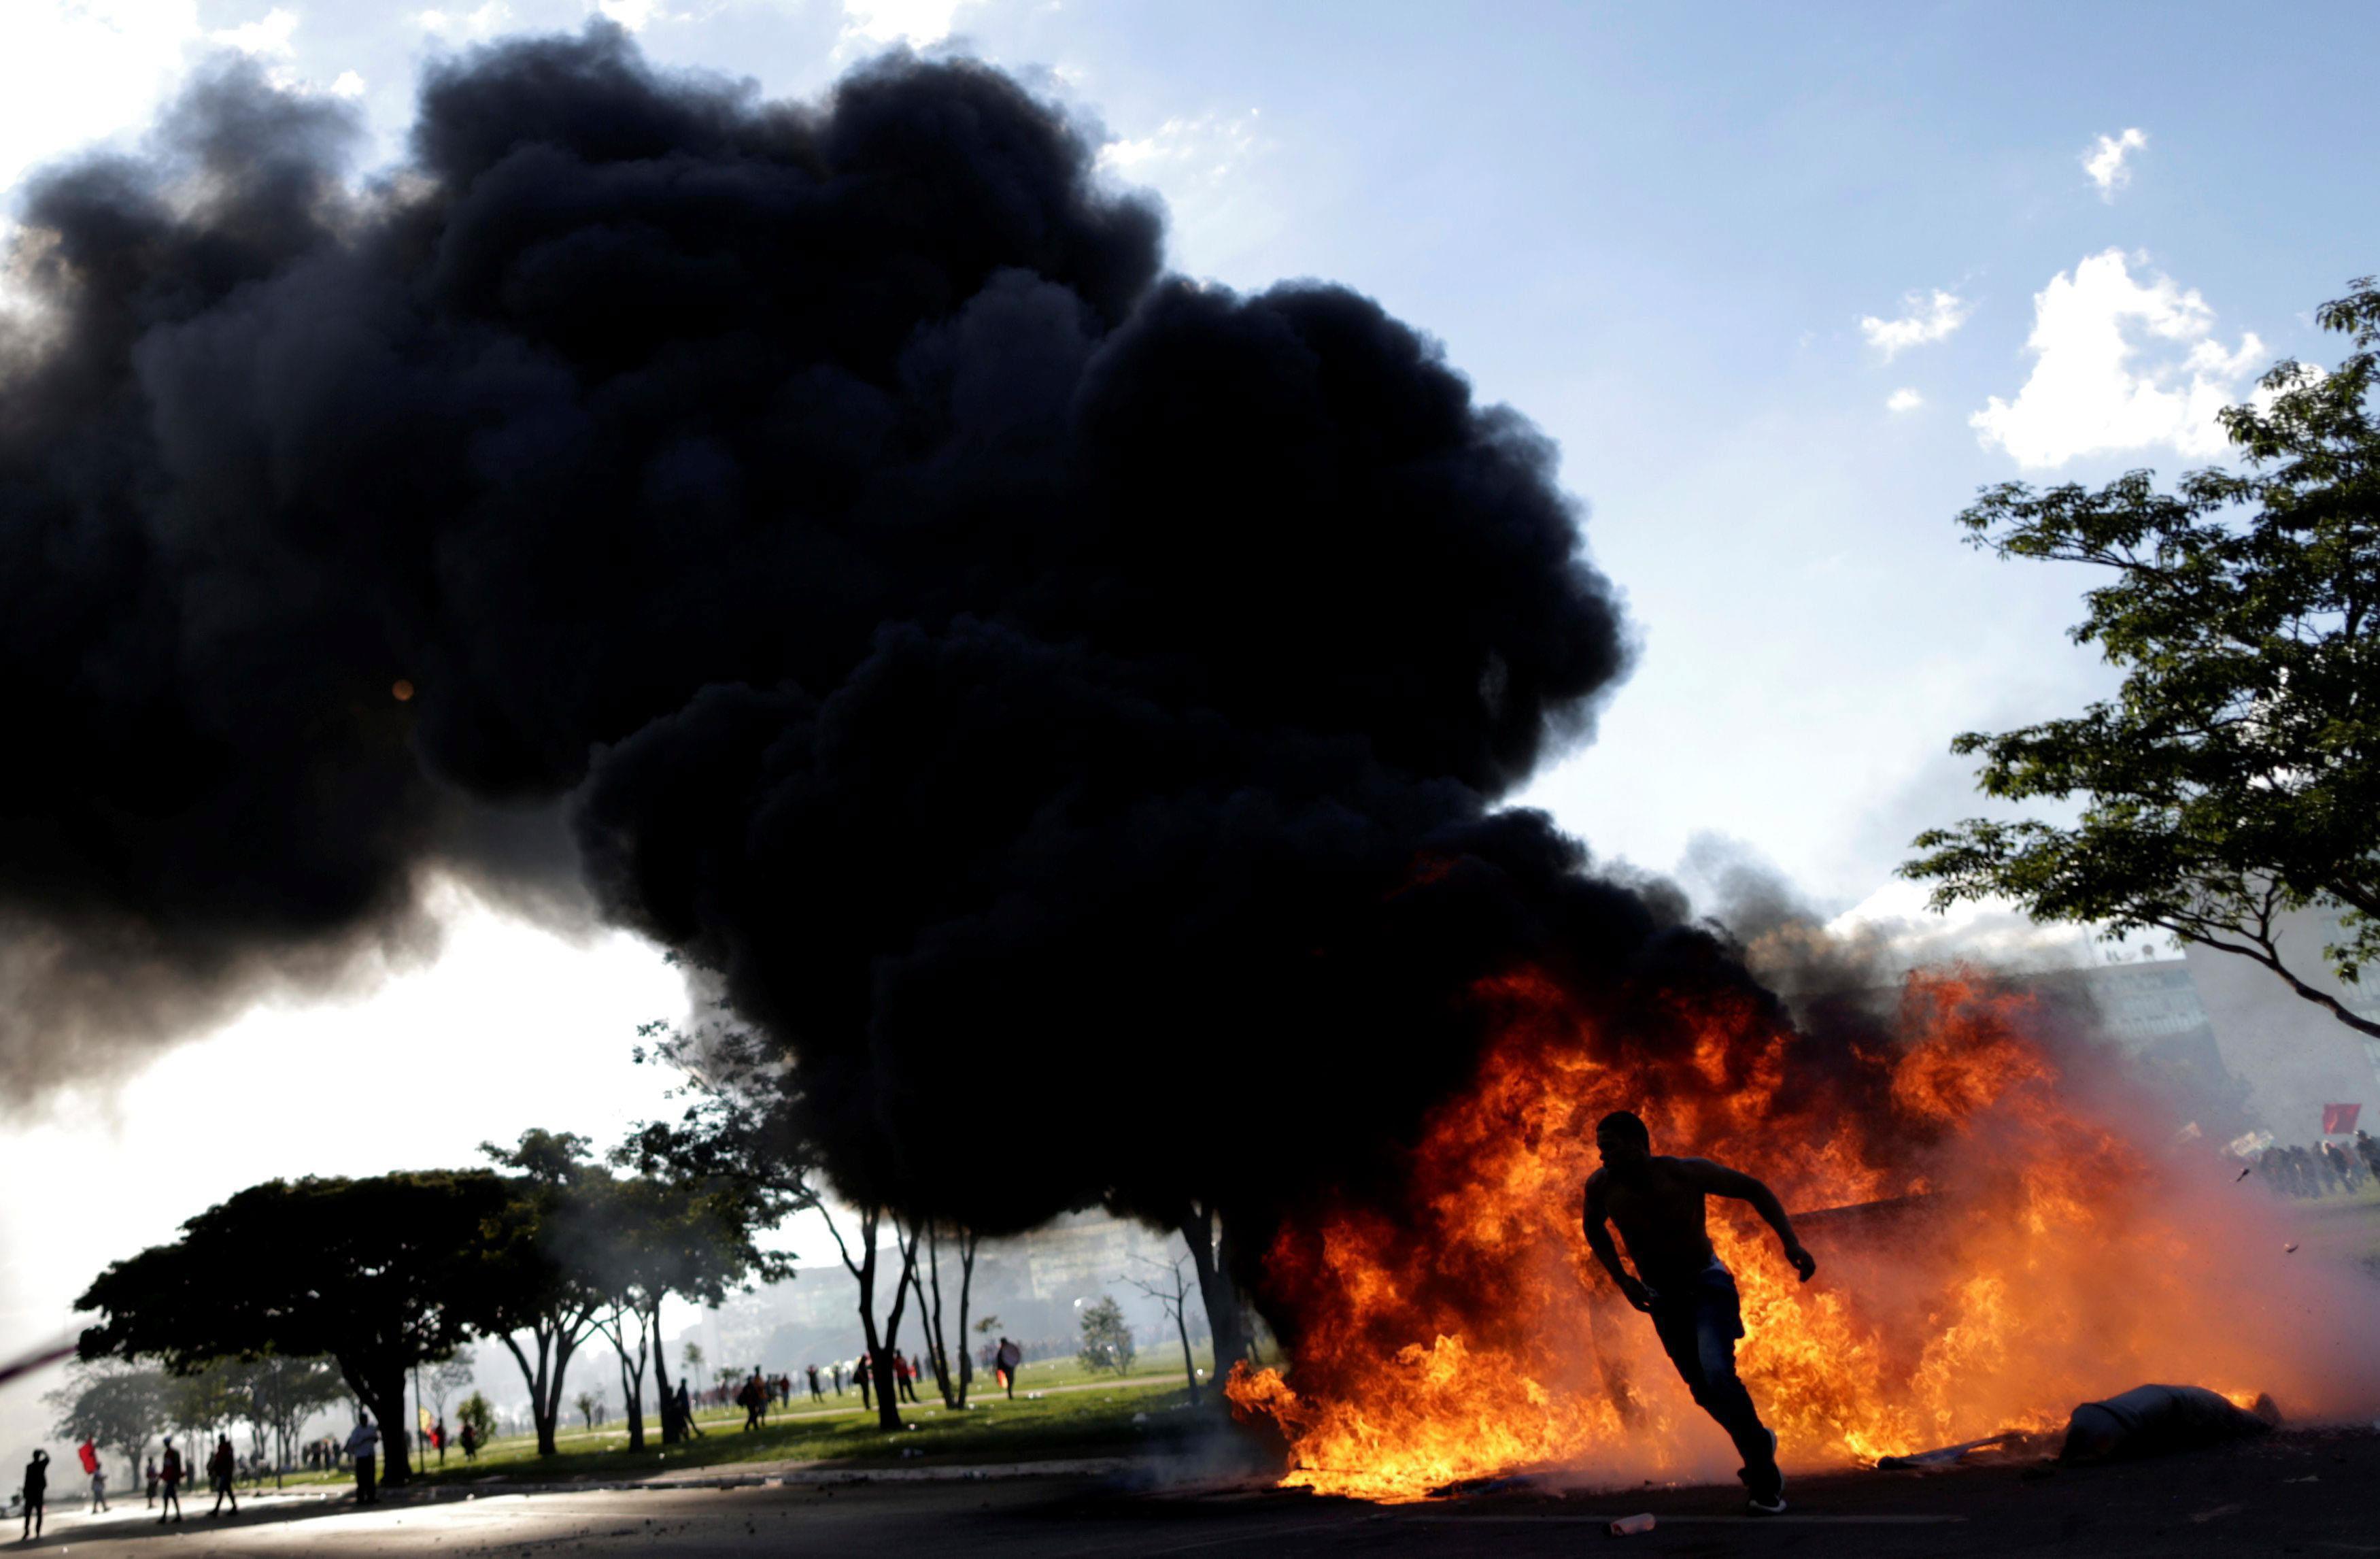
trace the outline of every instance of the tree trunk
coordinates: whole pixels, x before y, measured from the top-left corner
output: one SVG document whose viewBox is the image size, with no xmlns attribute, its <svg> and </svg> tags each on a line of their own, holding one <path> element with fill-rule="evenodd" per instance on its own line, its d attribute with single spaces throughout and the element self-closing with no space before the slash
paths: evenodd
<svg viewBox="0 0 2380 1559">
<path fill-rule="evenodd" d="M 972 1229 L 961 1229 L 960 1248 L 962 1273 L 959 1305 L 958 1329 L 959 1351 L 957 1380 L 956 1407 L 963 1409 L 965 1406 L 973 1371 L 968 1326 L 972 1272 L 978 1248 L 978 1237 Z"/>
<path fill-rule="evenodd" d="M 371 1388 L 365 1401 L 381 1427 L 379 1479 L 387 1486 L 403 1486 L 411 1480 L 410 1464 L 401 1426 L 406 1396 L 406 1372 L 402 1365 L 387 1370 L 383 1378 L 366 1382 Z"/>
<path fill-rule="evenodd" d="M 908 1287 L 914 1270 L 917 1244 L 914 1234 L 905 1246 L 899 1241 L 899 1224 L 895 1221 L 896 1243 L 902 1253 L 902 1268 L 895 1285 L 895 1296 L 880 1347 L 871 1344 L 871 1363 L 877 1384 L 880 1428 L 895 1431 L 902 1428 L 892 1354 L 898 1347 L 898 1330 L 906 1304 Z M 873 1316 L 864 1309 L 863 1317 L 872 1335 Z M 874 1256 L 872 1244 L 868 1260 L 872 1270 Z"/>
<path fill-rule="evenodd" d="M 513 1333 L 503 1334 L 502 1339 L 521 1370 L 528 1388 L 539 1456 L 556 1455 L 554 1403 L 549 1400 L 548 1384 L 549 1370 L 554 1338 L 552 1333 L 540 1325 L 531 1331 L 538 1351 L 534 1368 Z"/>
<path fill-rule="evenodd" d="M 631 1356 L 625 1346 L 620 1347 L 620 1367 L 628 1437 L 627 1450 L 640 1453 L 645 1447 L 642 1388 L 650 1340 L 644 1334 L 639 1311 L 640 1328 L 632 1365 Z M 621 1329 L 620 1342 L 625 1343 L 625 1315 L 614 1320 Z"/>
<path fill-rule="evenodd" d="M 939 1233 L 929 1223 L 923 1233 L 928 1257 L 926 1272 L 930 1279 L 930 1304 L 926 1284 L 917 1279 L 913 1264 L 913 1283 L 917 1294 L 919 1323 L 928 1340 L 927 1356 L 935 1376 L 938 1392 L 947 1409 L 956 1407 L 953 1376 L 948 1364 L 942 1322 L 943 1317 L 939 1273 Z"/>
<path fill-rule="evenodd" d="M 874 1310 L 877 1262 L 876 1235 L 880 1224 L 881 1209 L 869 1209 L 861 1213 L 859 1223 L 860 1257 L 855 1259 L 832 1215 L 821 1205 L 817 1207 L 837 1246 L 843 1262 L 855 1280 L 858 1292 L 858 1309 L 867 1353 L 866 1376 L 876 1383 L 876 1405 L 880 1430 L 897 1431 L 903 1428 L 885 1344 L 880 1341 Z M 894 1315 L 896 1325 L 900 1308 L 896 1302 Z M 863 1384 L 864 1402 L 869 1389 Z"/>
<path fill-rule="evenodd" d="M 1218 1230 L 1220 1220 L 1213 1208 L 1192 1202 L 1184 1208 L 1178 1225 L 1193 1260 L 1214 1346 L 1214 1380 L 1224 1381 L 1234 1365 L 1247 1357 L 1247 1337 L 1237 1290 L 1222 1261 Z"/>
<path fill-rule="evenodd" d="M 661 1326 L 662 1297 L 655 1297 L 650 1308 L 649 1334 L 652 1341 L 651 1358 L 660 1407 L 662 1440 L 664 1446 L 674 1443 L 686 1437 L 685 1426 L 678 1422 L 674 1396 L 667 1374 Z"/>
<path fill-rule="evenodd" d="M 577 1341 L 565 1331 L 557 1335 L 555 1345 L 555 1363 L 550 1384 L 550 1397 L 546 1416 L 546 1428 L 541 1442 L 541 1454 L 555 1454 L 552 1442 L 562 1413 L 568 1365 L 577 1346 Z"/>
<path fill-rule="evenodd" d="M 1180 1283 L 1177 1275 L 1175 1302 L 1172 1308 L 1184 1361 L 1185 1378 L 1189 1403 L 1195 1408 L 1200 1401 L 1200 1392 L 1195 1366 L 1195 1358 L 1186 1325 L 1187 1286 Z M 1179 1273 L 1178 1264 L 1174 1270 Z"/>
</svg>

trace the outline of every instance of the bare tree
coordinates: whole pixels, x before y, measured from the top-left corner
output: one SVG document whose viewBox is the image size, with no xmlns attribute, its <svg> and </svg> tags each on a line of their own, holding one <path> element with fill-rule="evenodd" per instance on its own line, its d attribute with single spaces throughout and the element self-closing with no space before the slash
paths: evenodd
<svg viewBox="0 0 2380 1559">
<path fill-rule="evenodd" d="M 1249 1357 L 1252 1330 L 1237 1284 L 1231 1275 L 1232 1257 L 1229 1229 L 1219 1208 L 1211 1203 L 1192 1200 L 1180 1203 L 1172 1221 L 1186 1244 L 1196 1272 L 1212 1340 L 1214 1378 L 1222 1381 L 1236 1363 Z"/>
<path fill-rule="evenodd" d="M 458 1355 L 434 1366 L 428 1377 L 428 1393 L 431 1400 L 435 1422 L 443 1426 L 446 1414 L 446 1404 L 452 1394 L 470 1384 L 473 1379 L 473 1367 L 468 1359 Z M 437 1448 L 440 1464 L 443 1466 L 444 1447 L 443 1442 Z"/>
<path fill-rule="evenodd" d="M 943 1226 L 929 1219 L 923 1225 L 927 1261 L 923 1268 L 912 1265 L 911 1281 L 918 1301 L 921 1326 L 928 1335 L 927 1356 L 945 1407 L 963 1410 L 973 1373 L 966 1347 L 967 1312 L 970 1301 L 972 1275 L 979 1236 L 964 1226 L 952 1226 L 948 1235 L 960 1273 L 957 1322 L 959 1344 L 954 1365 L 946 1340 L 939 1255 L 944 1236 Z"/>
<path fill-rule="evenodd" d="M 1140 1275 L 1126 1274 L 1122 1281 L 1160 1303 L 1167 1319 L 1175 1323 L 1182 1346 L 1189 1402 L 1195 1407 L 1202 1399 L 1186 1320 L 1186 1306 L 1194 1289 L 1194 1274 L 1184 1270 L 1187 1254 L 1165 1265 L 1148 1256 L 1134 1256 L 1133 1262 L 1147 1269 Z"/>
</svg>

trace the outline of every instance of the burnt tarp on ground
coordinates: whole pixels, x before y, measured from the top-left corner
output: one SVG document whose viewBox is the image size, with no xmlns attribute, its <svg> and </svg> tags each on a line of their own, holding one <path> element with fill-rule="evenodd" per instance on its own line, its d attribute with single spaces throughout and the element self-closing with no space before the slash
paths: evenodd
<svg viewBox="0 0 2380 1559">
<path fill-rule="evenodd" d="M 2242 1409 L 2219 1394 L 2200 1386 L 2142 1385 L 2106 1400 L 2080 1405 L 2070 1416 L 2059 1459 L 2070 1464 L 2166 1455 L 2269 1433 L 2279 1419 L 2268 1397 L 2259 1397 L 2256 1413 Z"/>
</svg>

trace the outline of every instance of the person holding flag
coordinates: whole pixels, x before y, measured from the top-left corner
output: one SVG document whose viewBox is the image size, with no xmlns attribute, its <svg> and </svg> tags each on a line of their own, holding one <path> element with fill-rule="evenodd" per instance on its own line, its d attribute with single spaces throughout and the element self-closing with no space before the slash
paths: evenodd
<svg viewBox="0 0 2380 1559">
<path fill-rule="evenodd" d="M 90 1479 L 91 1492 L 91 1512 L 96 1514 L 109 1509 L 105 1500 L 105 1478 L 94 1439 L 88 1437 L 78 1448 L 78 1455 L 83 1470 Z"/>
</svg>

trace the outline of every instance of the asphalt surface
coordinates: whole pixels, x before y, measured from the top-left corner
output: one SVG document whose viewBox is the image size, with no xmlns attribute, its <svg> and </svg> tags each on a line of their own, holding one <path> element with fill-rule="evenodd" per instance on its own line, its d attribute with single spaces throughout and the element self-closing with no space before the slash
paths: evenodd
<svg viewBox="0 0 2380 1559">
<path fill-rule="evenodd" d="M 236 1522 L 192 1517 L 163 1529 L 140 1517 L 101 1525 L 65 1516 L 37 1547 L 127 1559 L 231 1555 L 437 1555 L 441 1559 L 545 1559 L 556 1555 L 867 1555 L 907 1551 L 942 1555 L 1097 1559 L 1109 1555 L 1262 1556 L 1483 1555 L 1519 1559 L 1593 1549 L 1651 1554 L 1950 1555 L 2010 1553 L 2380 1555 L 2380 1432 L 2295 1431 L 2242 1446 L 2101 1468 L 2052 1470 L 2030 1457 L 1926 1475 L 1852 1473 L 1796 1480 L 1785 1516 L 1749 1517 L 1733 1489 L 1696 1488 L 1553 1493 L 1529 1487 L 1390 1508 L 1222 1483 L 1155 1483 L 1149 1476 L 780 1482 L 756 1487 L 509 1494 L 358 1510 L 343 1501 L 251 1504 Z M 1614 1538 L 1606 1524 L 1638 1512 L 1655 1516 L 1652 1532 Z"/>
</svg>

